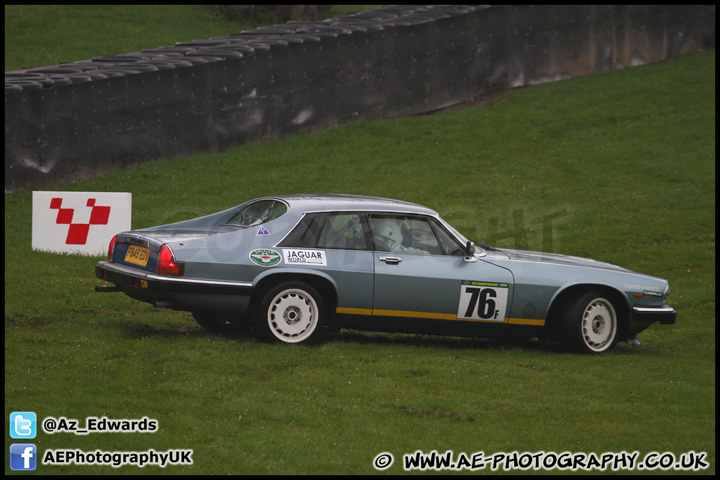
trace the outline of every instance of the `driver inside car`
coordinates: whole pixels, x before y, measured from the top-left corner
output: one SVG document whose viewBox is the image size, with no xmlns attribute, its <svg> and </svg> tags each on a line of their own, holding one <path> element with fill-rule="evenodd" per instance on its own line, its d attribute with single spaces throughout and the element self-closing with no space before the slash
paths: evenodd
<svg viewBox="0 0 720 480">
<path fill-rule="evenodd" d="M 375 241 L 378 249 L 384 251 L 392 252 L 419 253 L 428 253 L 427 251 L 415 248 L 410 245 L 411 236 L 405 220 L 393 218 L 373 218 L 371 220 Z"/>
</svg>

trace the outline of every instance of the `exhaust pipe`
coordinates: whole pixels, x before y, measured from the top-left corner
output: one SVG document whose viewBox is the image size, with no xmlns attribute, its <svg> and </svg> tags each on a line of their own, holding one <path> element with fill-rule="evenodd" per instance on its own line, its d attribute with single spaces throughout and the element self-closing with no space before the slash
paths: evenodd
<svg viewBox="0 0 720 480">
<path fill-rule="evenodd" d="M 117 286 L 95 286 L 95 291 L 98 292 L 119 292 L 122 290 Z"/>
</svg>

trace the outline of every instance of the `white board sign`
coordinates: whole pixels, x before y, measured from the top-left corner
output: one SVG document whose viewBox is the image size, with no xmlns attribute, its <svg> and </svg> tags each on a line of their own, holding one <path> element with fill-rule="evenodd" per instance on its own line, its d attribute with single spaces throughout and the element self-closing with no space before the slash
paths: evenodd
<svg viewBox="0 0 720 480">
<path fill-rule="evenodd" d="M 109 243 L 113 236 L 123 231 L 131 230 L 131 221 L 132 199 L 131 193 L 108 192 L 68 192 L 34 191 L 33 195 L 32 226 L 32 249 L 51 252 L 91 255 L 106 255 Z"/>
</svg>

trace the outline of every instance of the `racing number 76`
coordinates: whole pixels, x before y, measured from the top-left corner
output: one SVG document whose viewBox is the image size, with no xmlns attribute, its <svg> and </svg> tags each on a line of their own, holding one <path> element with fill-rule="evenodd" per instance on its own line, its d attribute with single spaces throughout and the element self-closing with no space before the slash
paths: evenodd
<svg viewBox="0 0 720 480">
<path fill-rule="evenodd" d="M 493 298 L 497 297 L 496 291 L 491 288 L 465 287 L 465 292 L 471 295 L 467 309 L 465 313 L 466 318 L 472 317 L 475 310 L 477 307 L 477 315 L 482 319 L 497 319 L 500 312 L 496 308 L 496 303 Z"/>
</svg>

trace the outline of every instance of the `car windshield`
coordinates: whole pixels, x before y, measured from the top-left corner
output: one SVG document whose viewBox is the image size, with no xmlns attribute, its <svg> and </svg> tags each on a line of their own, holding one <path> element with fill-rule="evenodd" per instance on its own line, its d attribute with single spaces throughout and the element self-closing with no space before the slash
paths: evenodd
<svg viewBox="0 0 720 480">
<path fill-rule="evenodd" d="M 234 215 L 226 224 L 235 226 L 248 227 L 257 226 L 275 219 L 287 212 L 287 207 L 285 203 L 275 200 L 263 200 L 253 203 L 247 206 Z"/>
</svg>

